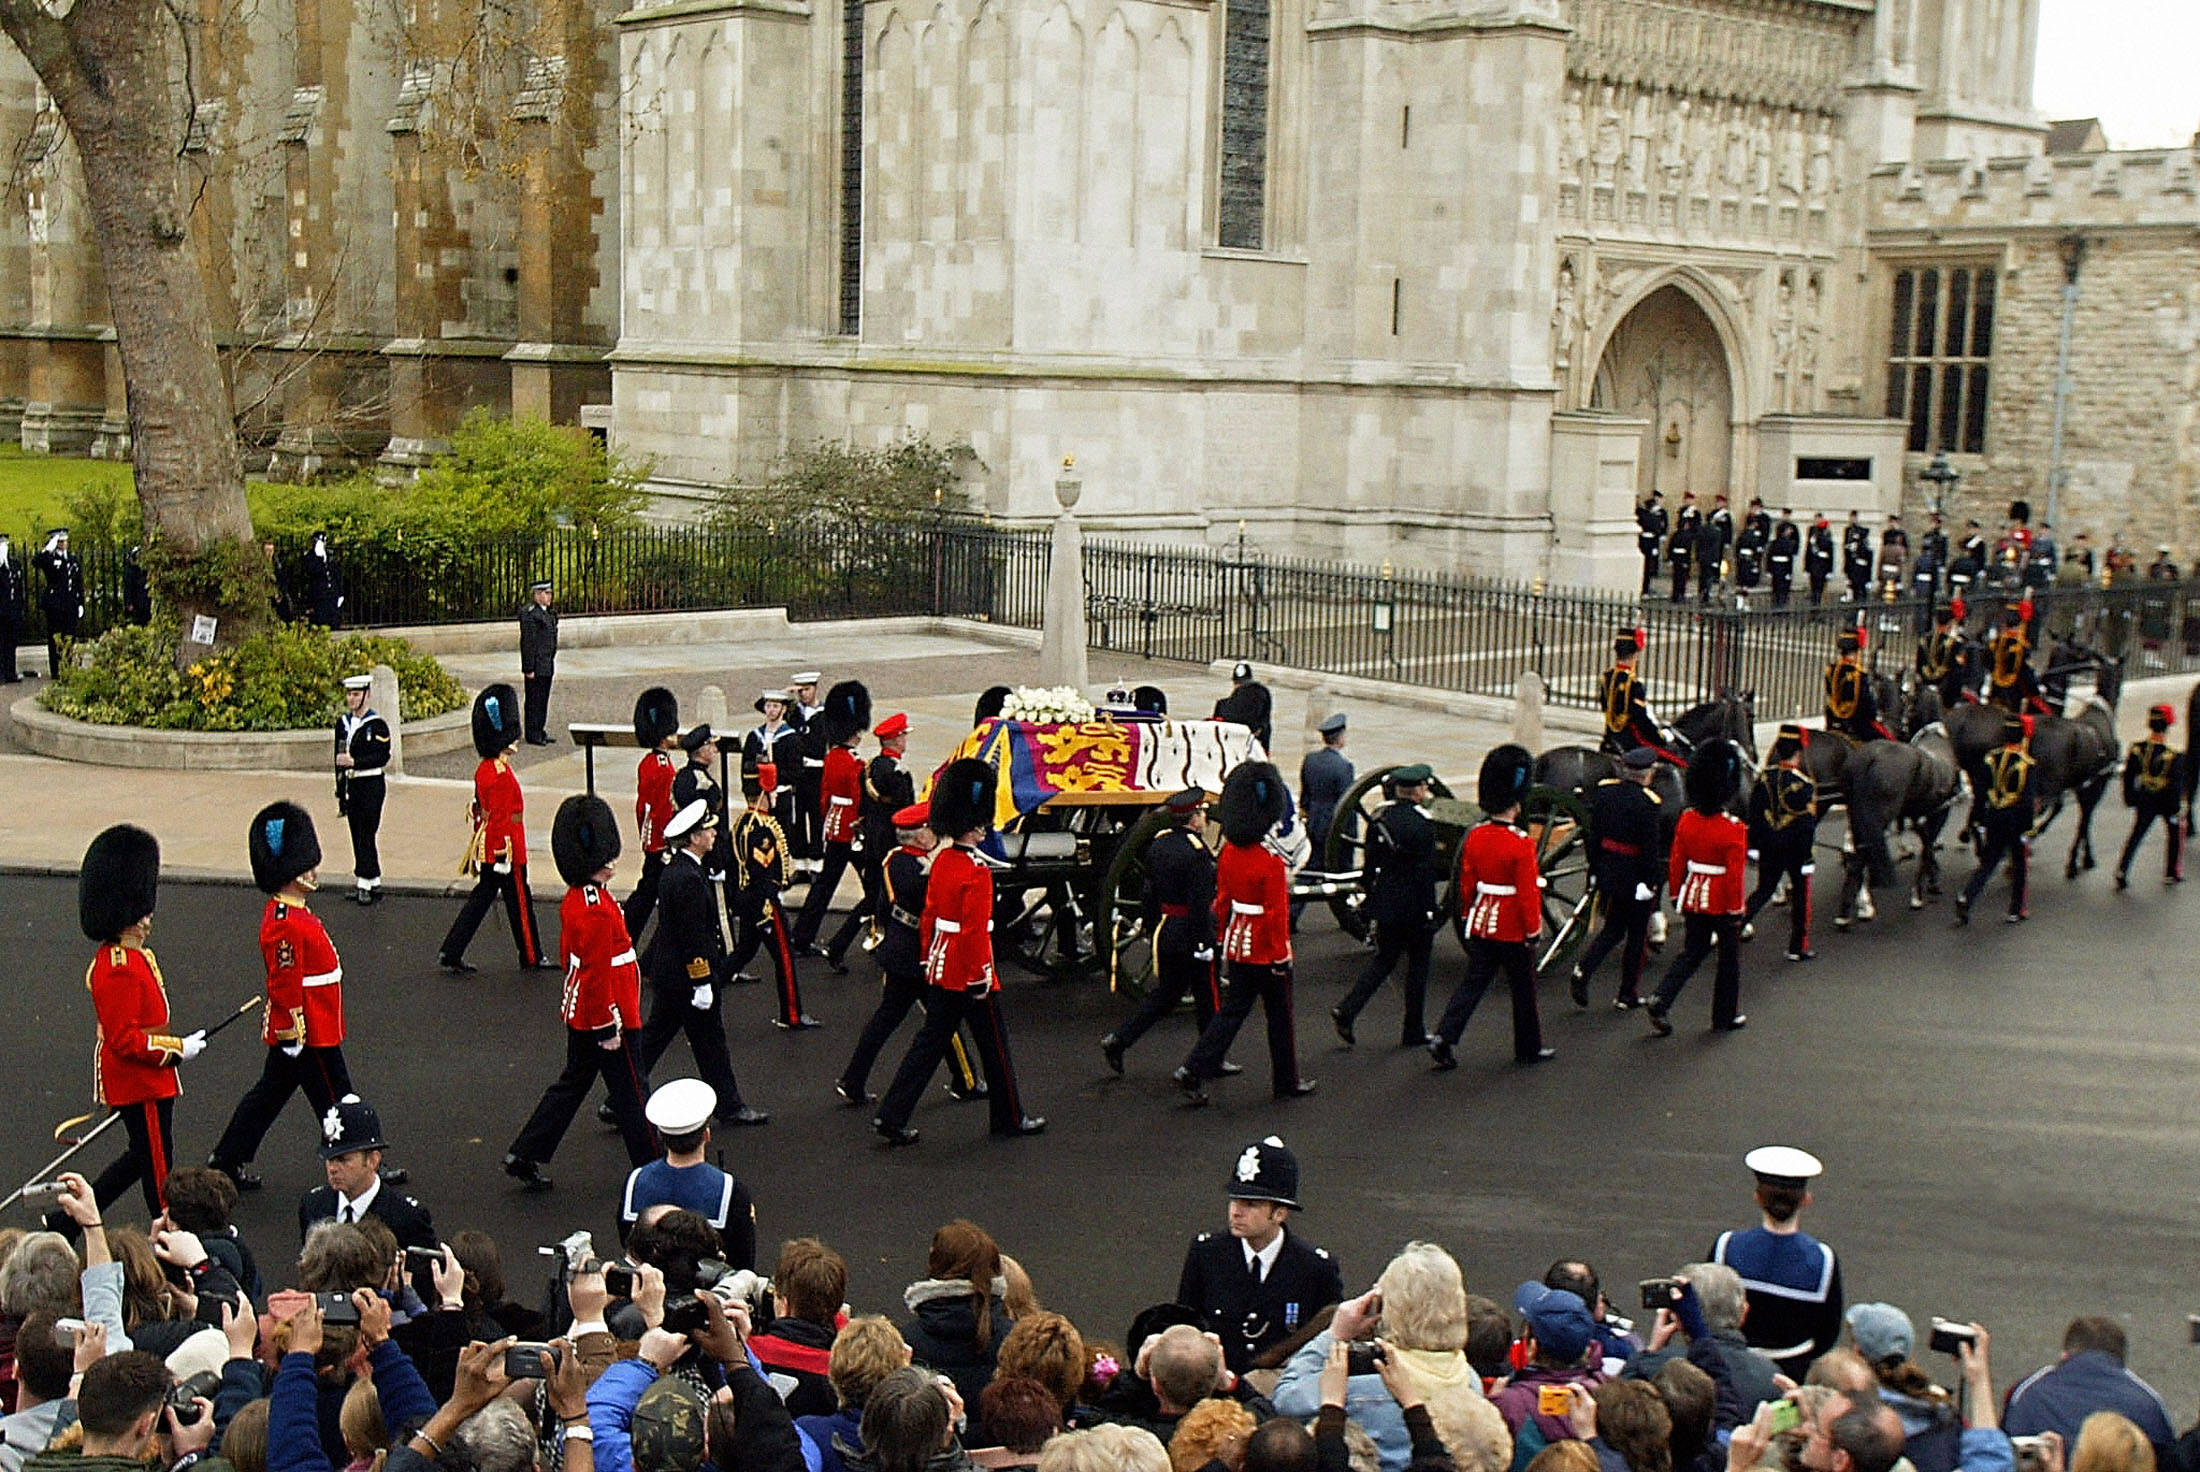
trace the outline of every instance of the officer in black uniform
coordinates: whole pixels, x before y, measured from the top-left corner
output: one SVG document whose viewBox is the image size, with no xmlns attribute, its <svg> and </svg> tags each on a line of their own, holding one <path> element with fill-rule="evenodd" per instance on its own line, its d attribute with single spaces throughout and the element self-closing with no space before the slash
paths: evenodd
<svg viewBox="0 0 2200 1472">
<path fill-rule="evenodd" d="M 391 757 L 392 743 L 388 721 L 369 707 L 372 676 L 363 674 L 344 678 L 344 711 L 335 721 L 334 734 L 335 795 L 339 812 L 347 821 L 354 855 L 355 899 L 360 905 L 371 905 L 379 899 L 381 872 L 378 853 L 378 831 L 385 800 L 385 771 Z"/>
<path fill-rule="evenodd" d="M 1745 808 L 1752 856 L 1759 864 L 1759 880 L 1745 908 L 1743 939 L 1751 938 L 1754 918 L 1770 902 L 1784 877 L 1790 882 L 1791 923 L 1787 958 L 1794 963 L 1816 959 L 1810 946 L 1811 888 L 1815 871 L 1814 848 L 1818 809 L 1816 783 L 1800 766 L 1806 735 L 1798 724 L 1783 725 L 1768 754 L 1768 764 L 1752 788 Z"/>
<path fill-rule="evenodd" d="M 1986 778 L 1981 825 L 1985 839 L 1978 868 L 1955 902 L 1956 926 L 1968 925 L 1973 905 L 2005 857 L 2011 865 L 2011 887 L 2008 923 L 2019 923 L 2028 918 L 2027 895 L 2030 830 L 2039 808 L 2034 759 L 2028 749 L 2033 727 L 2032 716 L 2006 716 L 2004 740 L 1984 757 Z"/>
<path fill-rule="evenodd" d="M 339 626 L 344 599 L 341 575 L 325 532 L 316 531 L 304 562 L 311 622 L 332 630 Z"/>
<path fill-rule="evenodd" d="M 2170 705 L 2155 705 L 2148 711 L 2148 736 L 2130 746 L 2121 778 L 2125 803 L 2134 811 L 2134 824 L 2119 861 L 2116 877 L 2116 889 L 2127 889 L 2129 868 L 2141 842 L 2156 819 L 2163 821 L 2167 835 L 2165 883 L 2180 883 L 2184 833 L 2178 811 L 2187 783 L 2186 757 L 2168 745 L 2165 736 L 2173 723 L 2174 711 Z"/>
<path fill-rule="evenodd" d="M 49 532 L 45 545 L 32 562 L 43 578 L 40 605 L 46 627 L 50 675 L 58 673 L 61 667 L 60 640 L 76 638 L 84 610 L 84 584 L 81 560 L 69 548 L 67 528 L 57 528 Z"/>
<path fill-rule="evenodd" d="M 1204 838 L 1207 827 L 1207 794 L 1200 788 L 1190 788 L 1173 794 L 1164 805 L 1174 825 L 1157 834 L 1147 849 L 1141 907 L 1152 943 L 1154 970 L 1153 980 L 1141 1004 L 1100 1042 L 1106 1064 L 1118 1077 L 1124 1072 L 1124 1055 L 1150 1028 L 1176 1009 L 1188 993 L 1194 1004 L 1201 1033 L 1220 1007 L 1220 970 L 1216 955 L 1213 911 L 1216 861 Z"/>
<path fill-rule="evenodd" d="M 1811 606 L 1816 607 L 1823 605 L 1826 587 L 1835 565 L 1835 546 L 1832 531 L 1823 513 L 1814 519 L 1805 541 L 1804 566 L 1810 589 Z"/>
<path fill-rule="evenodd" d="M 1589 1006 L 1588 982 L 1614 947 L 1621 947 L 1621 986 L 1614 1003 L 1623 1012 L 1642 1005 L 1640 990 L 1650 925 L 1665 878 L 1662 800 L 1651 788 L 1658 753 L 1640 745 L 1623 754 L 1619 775 L 1600 780 L 1590 797 L 1590 865 L 1604 915 L 1603 925 L 1570 976 L 1570 993 L 1577 1008 Z"/>
<path fill-rule="evenodd" d="M 520 612 L 520 648 L 524 690 L 524 736 L 529 745 L 552 744 L 545 726 L 558 648 L 558 613 L 551 607 L 552 583 L 546 579 L 531 584 L 529 600 Z"/>
<path fill-rule="evenodd" d="M 1938 596 L 1941 577 L 1948 567 L 1949 541 L 1940 513 L 1932 513 L 1928 530 L 1922 534 L 1911 572 L 1911 596 L 1921 601 L 1930 601 Z"/>
<path fill-rule="evenodd" d="M 727 834 L 727 801 L 714 767 L 718 752 L 714 731 L 707 723 L 699 723 L 680 737 L 679 744 L 688 761 L 673 777 L 672 802 L 675 815 L 697 801 L 704 803 L 714 828 L 714 843 L 703 859 L 703 867 L 721 936 L 722 945 L 730 950 L 733 938 L 731 916 L 733 905 L 732 893 L 739 881 L 731 876 L 731 849 Z"/>
<path fill-rule="evenodd" d="M 1691 567 L 1702 522 L 1702 515 L 1695 505 L 1692 492 L 1684 492 L 1674 522 L 1667 549 L 1667 562 L 1670 573 L 1669 599 L 1677 604 L 1685 598 Z"/>
<path fill-rule="evenodd" d="M 1766 556 L 1771 588 L 1772 606 L 1779 609 L 1789 606 L 1797 563 L 1801 553 L 1801 534 L 1790 510 L 1785 509 L 1773 529 Z"/>
<path fill-rule="evenodd" d="M 1697 538 L 1695 563 L 1699 602 L 1708 602 L 1713 587 L 1720 582 L 1728 549 L 1733 545 L 1735 534 L 1733 519 L 1725 495 L 1715 497 L 1713 512 L 1705 521 Z"/>
<path fill-rule="evenodd" d="M 298 1218 L 301 1242 L 315 1225 L 324 1221 L 355 1222 L 372 1215 L 388 1226 L 401 1247 L 435 1249 L 439 1244 L 430 1212 L 417 1198 L 402 1193 L 379 1172 L 387 1145 L 377 1111 L 354 1094 L 347 1094 L 327 1111 L 320 1122 L 323 1140 L 320 1150 L 328 1183 L 306 1192 L 299 1205 Z"/>
<path fill-rule="evenodd" d="M 821 791 L 826 752 L 831 743 L 823 721 L 823 706 L 816 701 L 821 672 L 806 670 L 790 676 L 788 718 L 798 728 L 799 762 L 790 772 L 782 772 L 783 784 L 791 776 L 794 797 L 792 819 L 781 818 L 798 867 L 814 871 L 823 854 Z"/>
<path fill-rule="evenodd" d="M 1852 509 L 1842 534 L 1843 573 L 1848 586 L 1851 602 L 1866 602 L 1875 561 L 1869 529 L 1861 523 L 1858 512 Z"/>
<path fill-rule="evenodd" d="M 1641 596 L 1648 597 L 1659 569 L 1660 551 L 1669 529 L 1670 519 L 1662 503 L 1662 493 L 1654 489 L 1649 498 L 1638 506 L 1636 514 L 1638 529 L 1637 546 L 1643 561 Z"/>
<path fill-rule="evenodd" d="M 1252 666 L 1241 660 L 1232 667 L 1232 691 L 1214 704 L 1213 719 L 1247 725 L 1265 752 L 1270 748 L 1272 740 L 1272 696 L 1267 687 L 1256 678 Z"/>
<path fill-rule="evenodd" d="M 1772 532 L 1772 524 L 1760 498 L 1752 497 L 1736 543 L 1735 583 L 1745 595 L 1754 591 L 1761 578 Z"/>
<path fill-rule="evenodd" d="M 0 684 L 19 682 L 21 677 L 17 667 L 17 649 L 28 598 L 28 575 L 4 532 L 0 532 Z"/>
<path fill-rule="evenodd" d="M 654 1068 L 676 1034 L 686 1034 L 699 1076 L 718 1093 L 720 1122 L 747 1125 L 764 1125 L 770 1116 L 744 1104 L 731 1065 L 719 992 L 728 968 L 720 914 L 703 866 L 717 840 L 718 821 L 700 798 L 684 806 L 667 825 L 666 838 L 672 852 L 660 881 L 657 925 L 641 963 L 650 986 L 650 1008 L 639 1045 L 644 1074 Z"/>
<path fill-rule="evenodd" d="M 1196 1312 L 1204 1328 L 1220 1337 L 1227 1366 L 1236 1374 L 1246 1374 L 1262 1351 L 1294 1335 L 1321 1310 L 1344 1301 L 1340 1269 L 1326 1251 L 1303 1242 L 1284 1226 L 1291 1212 L 1299 1209 L 1299 1166 L 1294 1155 L 1273 1135 L 1240 1151 L 1229 1184 L 1229 1227 L 1226 1233 L 1202 1232 L 1189 1246 L 1174 1301 Z"/>
<path fill-rule="evenodd" d="M 1881 723 L 1873 677 L 1859 662 L 1863 643 L 1861 628 L 1842 627 L 1837 633 L 1837 658 L 1827 665 L 1824 678 L 1824 719 L 1826 727 L 1860 743 L 1878 739 L 1892 739 L 1892 733 Z"/>
<path fill-rule="evenodd" d="M 853 861 L 863 890 L 863 901 L 849 913 L 826 947 L 826 962 L 837 975 L 846 973 L 846 953 L 866 927 L 878 925 L 882 904 L 882 872 L 885 859 L 895 844 L 894 814 L 915 803 L 914 780 L 902 764 L 908 738 L 909 722 L 906 713 L 897 712 L 876 723 L 872 733 L 880 741 L 880 750 L 865 767 L 859 809 L 860 842 Z"/>
<path fill-rule="evenodd" d="M 784 830 L 795 824 L 796 779 L 803 762 L 803 732 L 794 717 L 794 701 L 784 689 L 762 691 L 753 706 L 765 719 L 743 735 L 741 774 L 743 795 L 749 808 L 768 807 Z M 769 791 L 765 788 L 767 776 L 772 784 Z"/>
<path fill-rule="evenodd" d="M 1426 763 L 1418 763 L 1399 768 L 1390 776 L 1392 799 L 1376 815 L 1367 849 L 1371 870 L 1366 913 L 1375 928 L 1376 949 L 1351 991 L 1330 1011 L 1337 1033 L 1347 1046 L 1355 1044 L 1354 1021 L 1402 957 L 1407 966 L 1400 1047 L 1424 1047 L 1429 1041 L 1424 1009 L 1437 907 L 1437 890 L 1444 877 L 1435 828 L 1427 808 L 1434 773 Z"/>
</svg>

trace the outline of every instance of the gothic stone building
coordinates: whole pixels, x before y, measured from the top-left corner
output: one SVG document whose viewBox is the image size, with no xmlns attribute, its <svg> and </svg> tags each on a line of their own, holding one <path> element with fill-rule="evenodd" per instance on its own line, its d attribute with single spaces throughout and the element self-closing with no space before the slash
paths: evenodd
<svg viewBox="0 0 2200 1472">
<path fill-rule="evenodd" d="M 233 320 L 239 398 L 281 468 L 348 453 L 415 463 L 472 403 L 606 426 L 620 449 L 650 459 L 665 499 L 764 477 L 789 449 L 822 437 L 876 443 L 913 431 L 970 445 L 963 472 L 988 511 L 1017 521 L 1051 515 L 1059 464 L 1074 455 L 1092 524 L 1175 540 L 1232 538 L 1355 558 L 1632 585 L 1632 505 L 1651 490 L 1873 515 L 1917 507 L 1925 457 L 1944 449 L 1965 477 L 1959 511 L 2044 494 L 2068 235 L 2087 239 L 2074 322 L 2064 522 L 2185 546 L 2200 533 L 2200 216 L 2192 151 L 2047 157 L 2030 99 L 2038 0 L 662 0 L 623 11 L 587 0 L 547 0 L 515 22 L 479 0 L 302 0 L 258 11 L 209 56 L 195 141 L 212 181 L 199 225 Z M 29 203 L 0 262 L 1 390 L 30 445 L 116 444 L 119 391 L 86 224 L 69 199 L 70 154 L 22 83 L 0 95 L 32 141 Z"/>
</svg>

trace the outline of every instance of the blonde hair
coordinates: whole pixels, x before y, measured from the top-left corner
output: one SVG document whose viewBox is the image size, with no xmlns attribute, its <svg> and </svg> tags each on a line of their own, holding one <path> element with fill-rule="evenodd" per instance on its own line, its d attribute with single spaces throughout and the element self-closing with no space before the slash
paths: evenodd
<svg viewBox="0 0 2200 1472">
<path fill-rule="evenodd" d="M 908 1365 L 911 1351 L 900 1333 L 884 1316 L 868 1315 L 851 1319 L 835 1339 L 829 1359 L 828 1376 L 842 1407 L 859 1410 L 865 1405 L 872 1390 L 891 1373 Z"/>
<path fill-rule="evenodd" d="M 1471 1380 L 1445 1385 L 1426 1385 L 1408 1360 L 1403 1366 L 1421 1387 L 1432 1427 L 1449 1452 L 1459 1472 L 1508 1472 L 1513 1454 L 1513 1444 L 1503 1416 Z"/>
<path fill-rule="evenodd" d="M 2069 1472 L 2154 1472 L 2156 1461 L 2154 1450 L 2144 1434 L 2131 1420 L 2113 1411 L 2099 1411 L 2085 1417 L 2069 1460 Z"/>
<path fill-rule="evenodd" d="M 360 1379 L 353 1382 L 344 1398 L 339 1415 L 339 1425 L 344 1444 L 354 1461 L 363 1460 L 389 1447 L 389 1435 L 383 1419 L 377 1389 L 370 1380 Z"/>
<path fill-rule="evenodd" d="M 1455 1259 L 1439 1245 L 1417 1241 L 1408 1243 L 1383 1271 L 1378 1283 L 1382 1296 L 1383 1337 L 1404 1349 L 1462 1352 L 1467 1336 L 1467 1308 L 1462 1273 Z"/>
<path fill-rule="evenodd" d="M 1233 1472 L 1242 1464 L 1243 1442 L 1226 1455 L 1224 1446 L 1232 1437 L 1250 1436 L 1258 1422 L 1238 1401 L 1213 1396 L 1198 1402 L 1181 1417 L 1166 1450 L 1173 1472 L 1197 1472 L 1206 1462 L 1220 1455 Z"/>
<path fill-rule="evenodd" d="M 1105 1424 L 1091 1429 L 1066 1433 L 1051 1438 L 1040 1453 L 1037 1472 L 1172 1472 L 1168 1453 L 1152 1431 L 1118 1424 Z"/>
<path fill-rule="evenodd" d="M 1528 1465 L 1527 1472 L 1597 1472 L 1600 1465 L 1596 1453 L 1586 1442 L 1568 1439 L 1549 1444 L 1534 1456 Z"/>
<path fill-rule="evenodd" d="M 1003 1297 L 1006 1316 L 1013 1321 L 1025 1319 L 1044 1310 L 1028 1274 L 1016 1259 L 1005 1253 L 1000 1256 L 1001 1275 L 1006 1288 Z"/>
</svg>

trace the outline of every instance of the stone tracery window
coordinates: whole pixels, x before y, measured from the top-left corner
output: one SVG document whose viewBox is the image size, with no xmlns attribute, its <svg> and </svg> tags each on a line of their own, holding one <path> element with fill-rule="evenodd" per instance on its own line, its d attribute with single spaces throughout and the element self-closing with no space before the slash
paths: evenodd
<svg viewBox="0 0 2200 1472">
<path fill-rule="evenodd" d="M 1997 279 L 1992 267 L 1955 265 L 1903 268 L 1894 275 L 1891 334 L 1887 365 L 1886 415 L 1909 422 L 1908 449 L 1914 452 L 1984 453 Z"/>
<path fill-rule="evenodd" d="M 841 141 L 841 200 L 838 322 L 841 335 L 855 335 L 860 331 L 865 27 L 863 0 L 844 0 Z"/>
</svg>

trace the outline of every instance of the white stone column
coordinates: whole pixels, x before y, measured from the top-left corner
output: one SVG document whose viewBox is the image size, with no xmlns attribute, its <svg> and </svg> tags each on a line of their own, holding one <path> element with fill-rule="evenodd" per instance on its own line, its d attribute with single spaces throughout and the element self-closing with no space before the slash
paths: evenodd
<svg viewBox="0 0 2200 1472">
<path fill-rule="evenodd" d="M 1060 511 L 1053 524 L 1051 552 L 1042 625 L 1039 677 L 1044 686 L 1064 685 L 1082 690 L 1088 680 L 1086 608 L 1083 580 L 1081 527 L 1072 511 L 1081 496 L 1081 481 L 1074 476 L 1074 457 L 1065 457 L 1061 474 L 1055 481 L 1055 495 Z"/>
<path fill-rule="evenodd" d="M 382 714 L 389 726 L 391 746 L 386 771 L 393 776 L 404 775 L 401 697 L 397 674 L 389 664 L 376 664 L 371 671 L 372 684 L 369 692 L 370 708 Z"/>
</svg>

